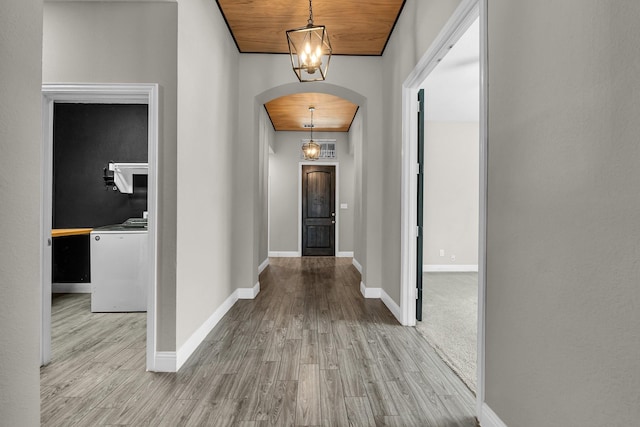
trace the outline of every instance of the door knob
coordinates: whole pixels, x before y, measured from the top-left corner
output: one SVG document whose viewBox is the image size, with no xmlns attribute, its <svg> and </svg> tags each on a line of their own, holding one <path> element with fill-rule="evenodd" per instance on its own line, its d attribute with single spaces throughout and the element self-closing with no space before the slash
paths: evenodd
<svg viewBox="0 0 640 427">
<path fill-rule="evenodd" d="M 333 224 L 337 223 L 333 220 L 330 222 Z"/>
<path fill-rule="evenodd" d="M 335 217 L 336 213 L 335 215 L 335 212 L 332 212 L 331 215 L 333 217 Z"/>
</svg>

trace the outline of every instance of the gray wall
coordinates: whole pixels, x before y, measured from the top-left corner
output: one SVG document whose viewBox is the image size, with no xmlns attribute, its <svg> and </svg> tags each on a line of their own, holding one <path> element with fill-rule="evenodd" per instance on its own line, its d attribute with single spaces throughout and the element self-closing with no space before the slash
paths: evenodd
<svg viewBox="0 0 640 427">
<path fill-rule="evenodd" d="M 640 417 L 640 372 L 638 361 L 640 350 L 640 265 L 638 261 L 640 238 L 640 146 L 638 139 L 640 132 L 640 50 L 640 2 L 604 0 L 535 1 L 490 0 L 489 7 L 489 151 L 486 334 L 486 401 L 507 425 L 515 427 L 554 426 L 636 426 Z"/>
<path fill-rule="evenodd" d="M 385 178 L 380 183 L 384 201 L 381 207 L 383 209 L 382 226 L 376 233 L 381 233 L 382 240 L 381 267 L 379 271 L 383 290 L 400 306 L 401 222 L 402 125 L 402 85 L 417 63 L 429 47 L 461 0 L 447 0 L 429 1 L 407 0 L 383 56 L 383 96 L 385 100 L 383 114 L 384 119 L 383 136 L 383 165 L 382 174 Z"/>
<path fill-rule="evenodd" d="M 354 218 L 353 231 L 354 235 L 353 242 L 354 259 L 358 264 L 362 264 L 362 261 L 366 259 L 366 247 L 364 237 L 362 220 L 364 216 L 362 212 L 363 200 L 363 178 L 362 173 L 363 167 L 362 163 L 363 153 L 362 149 L 363 143 L 363 126 L 362 111 L 360 108 L 356 114 L 349 130 L 349 149 L 354 159 L 353 203 L 350 207 Z"/>
<path fill-rule="evenodd" d="M 428 265 L 438 265 L 453 268 L 457 265 L 478 265 L 479 146 L 479 122 L 446 122 L 426 121 L 425 126 L 424 223 L 424 249 L 423 264 Z M 444 249 L 445 254 L 442 258 L 439 253 L 440 249 Z M 455 260 L 450 259 L 455 254 Z"/>
<path fill-rule="evenodd" d="M 260 197 L 261 223 L 259 224 L 260 232 L 260 237 L 258 259 L 258 263 L 263 264 L 266 260 L 268 263 L 269 229 L 269 204 L 270 168 L 269 155 L 273 150 L 275 142 L 275 131 L 267 114 L 265 109 L 262 109 L 260 115 L 260 124 L 262 131 L 260 135 L 261 139 L 259 145 L 260 154 L 259 163 L 259 181 Z"/>
<path fill-rule="evenodd" d="M 299 235 L 298 222 L 300 155 L 300 140 L 309 137 L 309 133 L 299 132 L 275 132 L 274 154 L 269 155 L 269 168 L 271 177 L 270 242 L 270 252 L 298 252 Z M 353 251 L 353 232 L 354 228 L 353 209 L 354 168 L 353 155 L 349 154 L 348 134 L 336 132 L 314 132 L 314 139 L 335 139 L 338 152 L 338 178 L 337 187 L 339 191 L 339 199 L 336 199 L 336 212 L 338 216 L 339 227 L 337 231 L 339 245 L 335 251 Z M 340 203 L 347 203 L 348 209 L 340 209 Z"/>
<path fill-rule="evenodd" d="M 49 2 L 44 5 L 42 72 L 43 81 L 49 83 L 87 82 L 102 83 L 158 83 L 160 88 L 158 167 L 158 231 L 160 243 L 158 257 L 158 351 L 175 351 L 176 213 L 177 93 L 177 4 L 167 2 L 157 3 L 111 2 Z"/>
<path fill-rule="evenodd" d="M 200 0 L 178 4 L 170 2 L 110 3 L 52 2 L 45 6 L 44 79 L 49 82 L 152 82 L 160 84 L 159 211 L 160 235 L 158 301 L 158 351 L 178 350 L 230 295 L 236 289 L 230 249 L 234 245 L 229 225 L 233 222 L 234 195 L 232 166 L 234 161 L 233 142 L 235 138 L 237 116 L 238 54 L 217 7 L 211 2 Z"/>
<path fill-rule="evenodd" d="M 0 100 L 0 177 L 0 237 L 5 244 L 0 246 L 0 336 L 0 424 L 10 426 L 38 426 L 40 421 L 39 378 L 39 327 L 41 294 L 40 259 L 40 235 L 41 125 L 41 65 L 42 39 L 42 2 L 35 0 L 9 0 L 0 3 Z"/>
<path fill-rule="evenodd" d="M 176 345 L 178 350 L 212 315 L 236 289 L 230 249 L 235 238 L 230 225 L 234 222 L 234 198 L 233 165 L 237 121 L 238 53 L 216 4 L 209 0 L 193 0 L 178 3 L 178 141 L 177 164 L 177 277 L 176 281 L 177 305 Z"/>
</svg>

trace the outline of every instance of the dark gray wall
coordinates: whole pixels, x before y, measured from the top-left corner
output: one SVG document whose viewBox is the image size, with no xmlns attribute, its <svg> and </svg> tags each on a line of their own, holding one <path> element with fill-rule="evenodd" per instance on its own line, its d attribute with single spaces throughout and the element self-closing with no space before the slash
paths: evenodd
<svg viewBox="0 0 640 427">
<path fill-rule="evenodd" d="M 53 228 L 95 227 L 112 224 L 120 223 L 130 217 L 141 217 L 147 205 L 147 176 L 136 176 L 134 180 L 135 188 L 134 194 L 125 194 L 106 188 L 103 182 L 103 169 L 110 162 L 147 162 L 147 140 L 148 128 L 147 105 L 123 104 L 71 104 L 59 103 L 54 106 Z"/>
<path fill-rule="evenodd" d="M 54 108 L 53 205 L 53 228 L 99 227 L 105 225 L 121 223 L 129 217 L 140 217 L 147 208 L 147 176 L 134 176 L 134 194 L 125 194 L 104 185 L 103 170 L 109 162 L 148 162 L 148 105 L 126 104 L 78 104 L 56 103 Z M 54 239 L 52 282 L 57 283 L 90 283 L 90 266 L 89 241 L 87 236 L 70 236 Z"/>
</svg>

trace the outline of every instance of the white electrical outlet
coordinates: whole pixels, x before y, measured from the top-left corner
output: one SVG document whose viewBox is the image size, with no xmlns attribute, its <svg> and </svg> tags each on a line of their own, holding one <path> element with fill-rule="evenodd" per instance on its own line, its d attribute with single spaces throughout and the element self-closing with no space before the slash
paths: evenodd
<svg viewBox="0 0 640 427">
<path fill-rule="evenodd" d="M 440 249 L 439 254 L 440 257 L 444 257 L 445 256 L 445 252 L 444 249 Z"/>
<path fill-rule="evenodd" d="M 451 255 L 451 258 L 450 258 L 452 262 L 456 261 L 456 257 L 455 255 Z"/>
</svg>

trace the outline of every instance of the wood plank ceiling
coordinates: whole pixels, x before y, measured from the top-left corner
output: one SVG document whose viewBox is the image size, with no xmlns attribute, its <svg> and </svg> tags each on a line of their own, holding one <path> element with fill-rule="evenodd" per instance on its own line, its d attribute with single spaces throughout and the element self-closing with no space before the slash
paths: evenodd
<svg viewBox="0 0 640 427">
<path fill-rule="evenodd" d="M 406 0 L 314 0 L 313 5 L 314 24 L 326 26 L 330 39 L 334 55 L 378 56 L 382 54 Z M 288 54 L 286 30 L 306 26 L 309 15 L 309 0 L 216 0 L 240 53 Z M 314 131 L 348 131 L 358 106 L 338 97 L 314 93 L 306 93 L 287 96 L 273 100 L 265 105 L 276 131 L 310 131 L 303 126 L 310 123 L 309 105 L 316 107 L 314 114 Z M 289 61 L 283 55 L 282 61 Z"/>
<path fill-rule="evenodd" d="M 313 4 L 314 24 L 325 25 L 330 38 L 334 55 L 382 55 L 385 47 L 406 0 L 315 0 Z M 309 15 L 309 0 L 217 0 L 218 5 L 227 23 L 238 48 L 241 53 L 288 53 L 286 30 L 306 26 Z"/>
<path fill-rule="evenodd" d="M 310 128 L 304 126 L 310 124 L 310 106 L 315 107 L 314 116 L 314 132 L 348 132 L 354 117 L 358 109 L 357 105 L 337 96 L 320 93 L 300 93 L 280 97 L 266 103 L 265 107 L 276 131 L 303 131 L 310 132 Z"/>
</svg>

